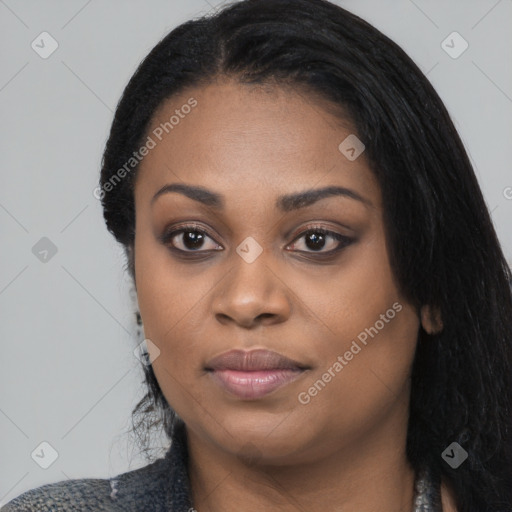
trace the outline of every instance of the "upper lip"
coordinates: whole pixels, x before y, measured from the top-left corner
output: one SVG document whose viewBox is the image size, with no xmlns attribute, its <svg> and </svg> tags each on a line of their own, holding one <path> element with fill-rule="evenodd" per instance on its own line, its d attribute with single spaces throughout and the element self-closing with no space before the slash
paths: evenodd
<svg viewBox="0 0 512 512">
<path fill-rule="evenodd" d="M 236 350 L 231 350 L 223 353 L 210 360 L 206 365 L 205 370 L 226 370 L 247 371 L 270 370 L 280 370 L 284 369 L 295 370 L 299 370 L 306 369 L 306 366 L 294 360 L 288 358 L 276 352 L 263 349 L 250 350 L 252 351 Z"/>
</svg>

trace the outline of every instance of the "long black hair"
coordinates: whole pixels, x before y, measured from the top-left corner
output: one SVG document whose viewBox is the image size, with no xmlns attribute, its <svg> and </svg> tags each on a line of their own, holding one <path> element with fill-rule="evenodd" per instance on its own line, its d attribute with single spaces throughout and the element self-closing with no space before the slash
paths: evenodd
<svg viewBox="0 0 512 512">
<path fill-rule="evenodd" d="M 444 327 L 440 333 L 431 335 L 420 329 L 413 369 L 406 456 L 416 472 L 426 467 L 453 487 L 459 512 L 512 511 L 512 320 L 511 273 L 500 246 L 489 213 L 465 149 L 443 103 L 425 76 L 399 46 L 359 17 L 325 0 L 246 0 L 228 5 L 217 13 L 184 23 L 163 38 L 142 62 L 128 84 L 118 105 L 103 158 L 100 183 L 102 204 L 107 228 L 126 249 L 128 270 L 134 278 L 134 253 L 135 219 L 133 187 L 137 166 L 114 183 L 113 178 L 145 141 L 152 116 L 163 101 L 191 86 L 203 85 L 223 76 L 237 79 L 241 83 L 288 84 L 328 100 L 337 116 L 343 111 L 366 146 L 365 155 L 382 191 L 385 228 L 392 270 L 404 296 L 418 308 L 425 304 L 440 312 Z M 176 416 L 164 397 L 150 365 L 144 367 L 148 392 L 134 410 L 132 418 L 139 418 L 136 429 L 161 425 L 170 439 Z M 454 441 L 467 451 L 468 459 L 455 470 L 440 455 Z M 148 423 L 152 413 L 160 413 L 160 421 Z"/>
</svg>

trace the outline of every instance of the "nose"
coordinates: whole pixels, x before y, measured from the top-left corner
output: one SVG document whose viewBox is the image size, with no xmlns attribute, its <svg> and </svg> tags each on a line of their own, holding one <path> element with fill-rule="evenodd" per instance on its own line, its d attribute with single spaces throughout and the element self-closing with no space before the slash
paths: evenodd
<svg viewBox="0 0 512 512">
<path fill-rule="evenodd" d="M 233 265 L 225 278 L 221 281 L 222 285 L 216 288 L 216 294 L 212 303 L 213 312 L 217 321 L 224 325 L 232 323 L 245 328 L 254 328 L 260 325 L 270 325 L 282 323 L 288 319 L 291 311 L 290 290 L 278 276 L 277 272 L 270 267 L 263 254 L 251 263 L 247 263 L 235 253 Z"/>
</svg>

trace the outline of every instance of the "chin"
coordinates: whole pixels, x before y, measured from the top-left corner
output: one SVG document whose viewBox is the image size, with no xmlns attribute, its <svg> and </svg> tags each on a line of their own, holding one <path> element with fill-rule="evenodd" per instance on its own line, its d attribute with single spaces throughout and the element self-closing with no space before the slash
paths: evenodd
<svg viewBox="0 0 512 512">
<path fill-rule="evenodd" d="M 319 432 L 315 437 L 309 421 L 299 421 L 289 412 L 278 413 L 260 412 L 247 413 L 234 412 L 233 414 L 223 416 L 222 425 L 212 422 L 200 427 L 215 443 L 221 450 L 242 458 L 253 464 L 274 465 L 285 465 L 305 462 L 305 447 L 316 445 L 315 438 L 320 441 L 323 435 Z M 308 428 L 303 427 L 308 424 Z"/>
</svg>

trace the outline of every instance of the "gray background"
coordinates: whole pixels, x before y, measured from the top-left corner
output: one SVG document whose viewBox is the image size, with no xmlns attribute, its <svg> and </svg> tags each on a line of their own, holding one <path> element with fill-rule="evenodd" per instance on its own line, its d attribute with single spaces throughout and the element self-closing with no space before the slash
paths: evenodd
<svg viewBox="0 0 512 512">
<path fill-rule="evenodd" d="M 99 202 L 91 194 L 97 183 L 101 154 L 119 96 L 136 66 L 158 40 L 177 24 L 222 4 L 212 0 L 134 1 L 108 0 L 45 1 L 0 0 L 0 38 L 4 63 L 0 70 L 0 105 L 2 109 L 0 215 L 2 248 L 0 259 L 1 356 L 0 361 L 0 505 L 32 487 L 69 478 L 95 477 L 104 478 L 144 465 L 143 458 L 133 457 L 124 429 L 129 426 L 131 409 L 143 394 L 142 373 L 133 352 L 136 345 L 130 293 L 121 250 L 105 229 Z M 350 0 L 336 2 L 363 17 L 400 44 L 426 74 L 446 103 L 470 155 L 507 257 L 512 263 L 512 174 L 510 170 L 512 130 L 512 0 L 393 0 Z M 49 32 L 60 46 L 51 56 L 44 60 L 30 46 L 43 30 Z M 45 440 L 58 452 L 58 457 L 48 469 L 42 469 L 30 455 Z M 469 43 L 469 48 L 455 60 L 440 45 L 455 30 Z M 50 239 L 58 251 L 43 263 L 31 249 L 43 237 Z"/>
</svg>

